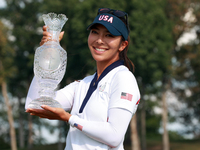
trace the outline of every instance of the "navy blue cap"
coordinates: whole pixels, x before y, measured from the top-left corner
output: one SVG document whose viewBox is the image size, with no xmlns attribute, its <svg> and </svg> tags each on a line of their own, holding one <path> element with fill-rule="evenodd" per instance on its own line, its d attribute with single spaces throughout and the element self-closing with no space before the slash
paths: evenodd
<svg viewBox="0 0 200 150">
<path fill-rule="evenodd" d="M 97 15 L 94 20 L 93 23 L 90 24 L 87 28 L 88 30 L 92 28 L 91 27 L 95 24 L 100 24 L 106 27 L 109 32 L 113 35 L 116 36 L 121 36 L 119 35 L 123 36 L 123 37 L 126 41 L 128 38 L 129 33 L 127 28 L 123 21 L 114 15 L 107 13 L 104 13 Z"/>
</svg>

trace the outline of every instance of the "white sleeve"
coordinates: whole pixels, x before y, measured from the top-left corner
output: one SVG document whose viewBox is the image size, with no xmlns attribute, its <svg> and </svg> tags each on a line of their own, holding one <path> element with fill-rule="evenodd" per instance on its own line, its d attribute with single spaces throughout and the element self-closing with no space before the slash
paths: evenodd
<svg viewBox="0 0 200 150">
<path fill-rule="evenodd" d="M 95 140 L 103 143 L 111 147 L 116 147 L 120 144 L 123 139 L 129 124 L 132 117 L 132 113 L 129 111 L 125 109 L 115 108 L 113 108 L 109 110 L 109 115 L 108 122 L 86 121 L 88 120 L 86 120 L 82 119 L 77 116 L 74 115 L 70 117 L 69 122 L 69 123 L 72 127 L 76 127 L 83 132 L 88 136 L 91 138 L 95 139 Z"/>
<path fill-rule="evenodd" d="M 72 106 L 75 92 L 76 88 L 76 86 L 77 86 L 79 82 L 76 81 L 68 85 L 62 89 L 57 91 L 56 92 L 55 100 L 57 100 L 62 106 L 64 110 L 69 111 L 70 111 Z M 39 85 L 37 80 L 36 77 L 34 77 L 29 88 L 28 93 L 26 99 L 25 105 L 25 109 L 29 108 L 28 107 L 28 104 L 33 100 L 37 98 L 39 98 L 38 89 L 39 91 Z"/>
<path fill-rule="evenodd" d="M 112 82 L 112 87 L 110 91 L 109 109 L 114 108 L 120 108 L 128 110 L 133 114 L 136 112 L 140 99 L 140 94 L 139 90 L 138 85 L 134 76 L 130 71 L 121 71 L 117 73 Z"/>
<path fill-rule="evenodd" d="M 56 92 L 56 95 L 55 100 L 57 100 L 62 106 L 64 110 L 69 111 L 70 111 L 73 105 L 74 98 L 76 91 L 77 86 L 79 85 L 79 81 L 75 81 L 73 82 L 61 89 Z"/>
<path fill-rule="evenodd" d="M 25 109 L 29 108 L 28 107 L 28 104 L 33 100 L 37 98 L 39 98 L 38 89 L 39 89 L 39 85 L 37 79 L 34 77 L 29 88 L 28 93 L 26 99 L 25 105 Z"/>
</svg>

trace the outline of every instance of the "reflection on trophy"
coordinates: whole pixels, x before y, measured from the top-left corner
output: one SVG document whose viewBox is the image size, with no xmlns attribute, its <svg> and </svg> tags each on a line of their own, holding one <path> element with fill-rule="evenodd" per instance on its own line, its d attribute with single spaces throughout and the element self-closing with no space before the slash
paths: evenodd
<svg viewBox="0 0 200 150">
<path fill-rule="evenodd" d="M 40 97 L 34 100 L 29 103 L 28 108 L 41 109 L 40 105 L 47 105 L 53 107 L 62 108 L 62 106 L 55 99 L 54 101 L 55 95 L 55 90 L 56 88 L 63 78 L 65 73 L 67 61 L 67 54 L 65 50 L 60 46 L 59 39 L 59 35 L 62 29 L 62 28 L 68 19 L 64 14 L 60 14 L 58 15 L 54 13 L 49 13 L 42 16 L 46 26 L 47 26 L 47 30 L 52 36 L 51 40 L 50 40 L 41 46 L 37 48 L 35 53 L 34 60 L 34 73 L 36 78 L 39 83 L 39 93 Z"/>
</svg>

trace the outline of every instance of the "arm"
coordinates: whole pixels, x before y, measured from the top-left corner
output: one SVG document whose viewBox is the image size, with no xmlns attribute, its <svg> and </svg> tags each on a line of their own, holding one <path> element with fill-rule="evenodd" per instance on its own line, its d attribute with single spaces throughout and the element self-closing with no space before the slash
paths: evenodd
<svg viewBox="0 0 200 150">
<path fill-rule="evenodd" d="M 137 109 L 140 97 L 139 89 L 138 88 L 137 83 L 132 73 L 126 71 L 122 71 L 117 73 L 114 79 L 112 80 L 111 85 L 112 88 L 110 90 L 109 95 L 108 118 L 108 122 L 103 122 L 89 121 L 81 119 L 77 116 L 71 116 L 69 120 L 70 126 L 74 126 L 83 132 L 88 136 L 96 140 L 112 147 L 114 147 L 118 146 L 123 139 L 131 119 L 133 114 L 135 114 L 136 110 Z"/>
<path fill-rule="evenodd" d="M 25 105 L 25 109 L 29 108 L 28 107 L 28 104 L 33 100 L 37 98 L 39 98 L 39 96 L 38 92 L 39 86 L 37 81 L 35 77 L 34 77 L 30 85 L 26 99 Z"/>
<path fill-rule="evenodd" d="M 47 106 L 43 106 L 41 107 L 45 110 L 41 110 L 27 109 L 26 112 L 28 112 L 32 115 L 35 115 L 40 117 L 41 118 L 48 118 L 48 119 L 68 121 L 71 126 L 77 128 L 83 132 L 83 133 L 97 141 L 101 142 L 111 147 L 116 147 L 120 144 L 123 139 L 127 129 L 130 121 L 132 117 L 132 113 L 129 111 L 125 109 L 117 108 L 113 108 L 109 110 L 109 116 L 108 122 L 89 121 L 79 118 L 78 116 L 72 115 L 60 108 L 54 108 Z"/>
<path fill-rule="evenodd" d="M 85 120 L 73 115 L 73 116 L 70 117 L 69 122 L 71 126 L 76 127 L 88 136 L 111 147 L 117 147 L 123 139 L 127 129 L 130 121 L 132 117 L 132 113 L 130 111 L 123 109 L 118 108 L 114 108 L 109 110 L 109 116 L 108 122 L 103 122 L 89 121 Z M 77 125 L 78 123 L 78 127 Z"/>
</svg>

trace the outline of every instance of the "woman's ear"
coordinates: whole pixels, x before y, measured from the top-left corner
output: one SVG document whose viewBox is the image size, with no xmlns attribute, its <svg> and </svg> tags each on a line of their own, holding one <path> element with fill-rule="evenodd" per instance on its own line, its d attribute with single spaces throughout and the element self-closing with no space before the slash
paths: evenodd
<svg viewBox="0 0 200 150">
<path fill-rule="evenodd" d="M 124 50 L 128 44 L 128 41 L 122 41 L 120 46 L 119 49 L 120 52 Z"/>
</svg>

